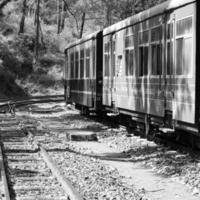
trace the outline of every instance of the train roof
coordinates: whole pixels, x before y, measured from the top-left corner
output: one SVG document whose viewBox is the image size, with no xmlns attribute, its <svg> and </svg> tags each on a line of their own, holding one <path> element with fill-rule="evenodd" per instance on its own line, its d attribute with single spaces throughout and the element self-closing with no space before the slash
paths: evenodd
<svg viewBox="0 0 200 200">
<path fill-rule="evenodd" d="M 168 11 L 176 9 L 176 8 L 184 6 L 192 3 L 197 1 L 195 0 L 168 0 L 168 1 L 153 7 L 149 9 L 139 13 L 124 20 L 110 26 L 104 29 L 103 34 L 104 36 L 123 29 L 134 24 L 136 24 L 152 17 L 163 13 Z"/>
<path fill-rule="evenodd" d="M 80 44 L 86 42 L 90 40 L 92 40 L 96 38 L 100 32 L 103 32 L 100 30 L 98 31 L 97 31 L 88 35 L 87 35 L 80 39 L 73 42 L 68 45 L 67 46 L 65 49 L 65 51 L 68 49 Z"/>
</svg>

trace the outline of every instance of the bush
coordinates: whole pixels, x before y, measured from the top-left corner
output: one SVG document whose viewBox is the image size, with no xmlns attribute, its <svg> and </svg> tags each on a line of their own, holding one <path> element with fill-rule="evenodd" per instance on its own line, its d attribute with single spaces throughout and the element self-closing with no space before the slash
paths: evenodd
<svg viewBox="0 0 200 200">
<path fill-rule="evenodd" d="M 38 83 L 46 87 L 51 87 L 55 85 L 56 83 L 56 81 L 52 75 L 44 74 L 43 74 L 39 76 L 39 80 Z"/>
<path fill-rule="evenodd" d="M 19 35 L 15 38 L 15 42 L 13 43 L 13 47 L 19 51 L 16 53 L 20 54 L 25 57 L 31 59 L 33 58 L 33 55 L 32 55 L 34 51 L 35 41 L 35 39 L 33 35 L 25 34 L 21 34 Z"/>
<path fill-rule="evenodd" d="M 31 61 L 30 60 L 26 60 L 22 63 L 21 68 L 21 74 L 19 74 L 23 77 L 25 77 L 33 72 L 33 66 Z"/>
<path fill-rule="evenodd" d="M 39 61 L 41 65 L 41 67 L 45 67 L 45 68 L 49 67 L 53 67 L 52 66 L 57 64 L 59 65 L 63 65 L 64 63 L 63 57 L 62 59 L 60 56 L 56 56 L 51 54 L 45 54 L 45 55 L 41 57 Z"/>
<path fill-rule="evenodd" d="M 16 75 L 17 75 L 20 70 L 21 66 L 21 64 L 13 54 L 9 52 L 6 53 L 8 54 L 0 55 L 2 60 L 3 60 L 3 66 L 10 71 Z"/>
<path fill-rule="evenodd" d="M 9 97 L 7 98 L 14 97 L 21 97 L 26 96 L 26 94 L 23 89 L 18 86 L 15 81 L 15 78 L 12 73 L 11 74 L 8 70 L 4 70 L 0 69 L 0 96 L 3 97 Z"/>
</svg>

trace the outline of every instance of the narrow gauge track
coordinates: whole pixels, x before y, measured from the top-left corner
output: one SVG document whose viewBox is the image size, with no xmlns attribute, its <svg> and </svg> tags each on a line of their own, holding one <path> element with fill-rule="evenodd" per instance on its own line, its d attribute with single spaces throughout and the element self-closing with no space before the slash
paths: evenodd
<svg viewBox="0 0 200 200">
<path fill-rule="evenodd" d="M 8 180 L 8 184 L 4 181 L 4 194 L 5 200 L 33 200 L 37 199 L 48 200 L 82 200 L 78 193 L 74 190 L 70 183 L 62 177 L 62 175 L 59 171 L 56 166 L 48 155 L 44 148 L 38 143 L 34 141 L 34 135 L 26 128 L 20 128 L 20 121 L 12 116 L 8 116 L 6 117 L 2 115 L 0 118 L 1 147 L 3 152 L 3 160 L 5 164 L 6 174 L 0 174 L 3 176 L 4 180 Z M 40 136 L 39 134 L 36 136 Z"/>
<path fill-rule="evenodd" d="M 64 101 L 64 95 L 53 95 L 51 96 L 35 96 L 22 98 L 14 99 L 0 99 L 0 113 L 4 113 L 9 112 L 13 113 L 15 112 L 15 108 L 18 107 L 24 106 L 32 104 L 42 103 L 55 102 L 60 102 Z"/>
</svg>

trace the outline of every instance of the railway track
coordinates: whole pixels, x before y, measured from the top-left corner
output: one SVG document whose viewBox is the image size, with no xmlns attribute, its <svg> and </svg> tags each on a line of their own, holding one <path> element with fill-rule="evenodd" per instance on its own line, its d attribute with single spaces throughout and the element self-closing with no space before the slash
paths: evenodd
<svg viewBox="0 0 200 200">
<path fill-rule="evenodd" d="M 87 186 L 82 181 L 77 182 L 78 176 L 81 172 L 81 170 L 75 175 L 72 169 L 77 170 L 74 166 L 73 162 L 78 162 L 77 166 L 81 165 L 81 169 L 85 167 L 80 164 L 75 155 L 72 155 L 73 151 L 66 144 L 66 130 L 71 127 L 66 120 L 67 118 L 58 117 L 57 112 L 59 113 L 62 108 L 57 105 L 52 104 L 44 106 L 40 104 L 39 106 L 32 105 L 27 107 L 22 108 L 23 115 L 16 113 L 16 116 L 8 114 L 0 114 L 0 130 L 2 151 L 4 156 L 5 169 L 6 169 L 5 173 L 0 172 L 3 178 L 8 178 L 8 187 L 4 186 L 4 198 L 1 199 L 26 200 L 40 199 L 49 200 L 58 199 L 77 200 L 82 199 L 67 179 L 71 173 L 70 178 L 76 188 L 85 199 L 92 199 L 91 195 L 97 196 L 101 193 L 93 194 L 92 191 L 88 193 L 88 188 L 91 188 L 91 183 Z M 90 119 L 99 121 L 103 124 L 108 125 L 108 127 L 116 128 L 125 127 L 120 125 L 115 122 L 111 124 L 107 119 L 102 121 L 97 117 Z M 55 165 L 51 158 L 55 160 L 62 172 Z M 81 159 L 86 160 L 85 155 L 81 155 Z M 81 176 L 84 181 L 84 169 Z M 90 127 L 90 122 L 85 122 L 89 124 L 85 127 Z M 93 161 L 92 159 L 88 166 L 90 166 Z M 47 114 L 52 112 L 53 116 Z M 67 168 L 69 162 L 71 167 Z M 135 194 L 131 190 L 131 195 Z M 104 185 L 101 182 L 100 185 Z"/>
<path fill-rule="evenodd" d="M 14 99 L 0 99 L 0 113 L 15 113 L 15 108 L 18 107 L 34 104 L 43 103 L 56 102 L 60 102 L 64 101 L 64 95 L 53 95 L 51 96 L 35 96 L 22 98 Z"/>
<path fill-rule="evenodd" d="M 36 200 L 34 199 L 41 200 L 39 199 L 46 200 L 80 200 L 82 199 L 78 193 L 74 189 L 70 182 L 64 178 L 63 178 L 62 174 L 56 166 L 56 165 L 49 156 L 45 149 L 40 143 L 35 141 L 35 137 L 43 138 L 43 134 L 41 134 L 36 131 L 32 132 L 30 127 L 34 125 L 32 124 L 26 123 L 26 127 L 22 127 L 20 120 L 15 118 L 11 116 L 0 116 L 1 138 L 1 144 L 2 152 L 1 165 L 5 164 L 4 173 L 1 173 L 2 177 L 4 181 L 4 192 L 3 199 L 8 200 Z"/>
</svg>

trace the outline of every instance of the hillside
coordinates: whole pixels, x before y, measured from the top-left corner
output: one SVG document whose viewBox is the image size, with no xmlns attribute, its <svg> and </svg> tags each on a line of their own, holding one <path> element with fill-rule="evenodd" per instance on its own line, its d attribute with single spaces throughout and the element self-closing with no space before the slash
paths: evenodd
<svg viewBox="0 0 200 200">
<path fill-rule="evenodd" d="M 2 0 L 0 4 L 0 98 L 22 97 L 29 95 L 63 94 L 63 90 L 62 79 L 64 60 L 63 50 L 68 43 L 94 31 L 101 29 L 127 17 L 139 12 L 163 1 L 163 0 L 146 1 L 126 0 L 118 0 L 120 1 L 108 0 L 75 0 L 71 1 L 67 0 L 54 0 L 50 1 L 46 0 L 41 1 L 27 0 Z M 37 19 L 39 15 L 38 21 L 39 25 L 38 34 L 38 49 L 39 55 L 36 63 L 35 59 L 35 48 L 37 41 Z M 36 2 L 40 2 L 38 11 Z"/>
</svg>

